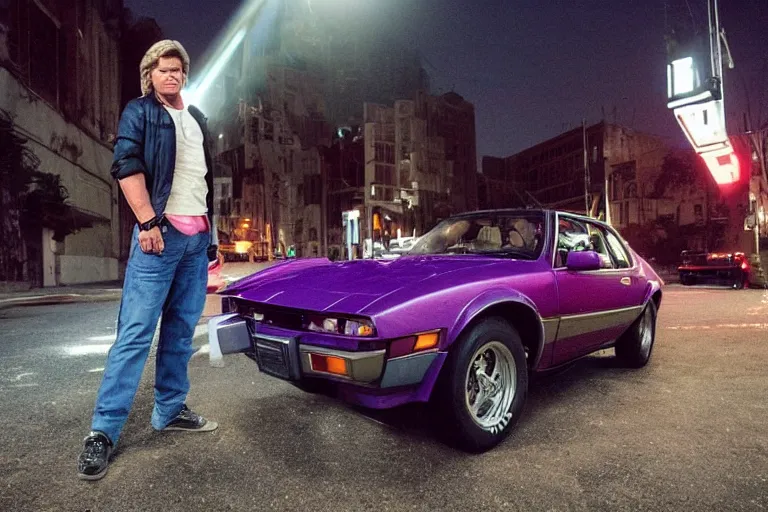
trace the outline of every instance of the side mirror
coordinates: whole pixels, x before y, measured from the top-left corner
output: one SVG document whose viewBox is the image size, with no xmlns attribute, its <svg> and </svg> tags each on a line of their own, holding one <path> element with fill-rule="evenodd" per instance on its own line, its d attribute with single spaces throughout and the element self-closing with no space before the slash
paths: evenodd
<svg viewBox="0 0 768 512">
<path fill-rule="evenodd" d="M 584 271 L 599 270 L 601 267 L 601 259 L 597 252 L 586 250 L 588 251 L 569 252 L 566 261 L 566 266 L 569 270 L 578 271 Z"/>
</svg>

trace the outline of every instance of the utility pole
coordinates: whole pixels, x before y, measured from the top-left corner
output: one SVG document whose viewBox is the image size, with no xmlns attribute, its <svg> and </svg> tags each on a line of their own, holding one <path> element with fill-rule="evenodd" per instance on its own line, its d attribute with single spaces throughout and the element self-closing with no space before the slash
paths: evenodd
<svg viewBox="0 0 768 512">
<path fill-rule="evenodd" d="M 328 228 L 327 224 L 328 212 L 328 198 L 327 177 L 328 163 L 323 159 L 321 154 L 320 162 L 321 180 L 321 238 L 321 253 L 323 257 L 328 257 Z"/>
<path fill-rule="evenodd" d="M 610 225 L 611 223 L 610 206 L 609 173 L 604 171 L 605 178 L 604 183 L 604 200 L 605 222 Z M 640 206 L 642 212 L 642 208 L 643 210 L 642 196 Z"/>
<path fill-rule="evenodd" d="M 582 121 L 583 149 L 584 181 L 585 215 L 590 216 L 590 188 L 591 186 L 590 179 L 587 142 L 586 123 L 585 118 Z"/>
</svg>

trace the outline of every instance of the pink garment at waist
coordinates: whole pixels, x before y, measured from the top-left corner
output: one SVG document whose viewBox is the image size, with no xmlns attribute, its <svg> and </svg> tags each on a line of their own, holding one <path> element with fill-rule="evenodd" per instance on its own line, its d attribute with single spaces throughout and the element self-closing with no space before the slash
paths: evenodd
<svg viewBox="0 0 768 512">
<path fill-rule="evenodd" d="M 199 216 L 174 215 L 169 214 L 165 216 L 174 227 L 183 234 L 190 236 L 200 233 L 207 232 L 209 228 L 207 216 L 203 215 Z"/>
</svg>

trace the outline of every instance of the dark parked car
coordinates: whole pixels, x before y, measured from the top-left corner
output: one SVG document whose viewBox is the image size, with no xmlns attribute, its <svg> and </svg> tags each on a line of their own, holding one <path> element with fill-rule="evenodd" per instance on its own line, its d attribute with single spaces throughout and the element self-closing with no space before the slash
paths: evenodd
<svg viewBox="0 0 768 512">
<path fill-rule="evenodd" d="M 614 347 L 617 358 L 628 367 L 639 368 L 648 362 L 654 345 L 656 320 L 662 294 L 660 277 L 607 225 L 589 218 L 547 210 L 499 210 L 463 214 L 445 220 L 421 238 L 407 254 L 396 260 L 358 260 L 333 263 L 325 259 L 305 259 L 279 264 L 232 284 L 222 292 L 224 314 L 210 321 L 211 359 L 218 362 L 224 353 L 242 352 L 256 361 L 261 371 L 311 390 L 319 382 L 330 383 L 340 398 L 366 407 L 384 409 L 411 402 L 433 402 L 442 416 L 441 430 L 450 434 L 461 447 L 473 451 L 487 450 L 503 439 L 522 415 L 530 374 L 556 368 L 603 348 Z"/>
<path fill-rule="evenodd" d="M 749 285 L 749 262 L 745 254 L 740 252 L 730 253 L 716 253 L 697 251 L 682 251 L 681 255 L 682 263 L 678 268 L 679 275 L 681 284 L 688 286 L 702 283 L 721 284 L 733 287 L 735 289 L 741 289 Z"/>
</svg>

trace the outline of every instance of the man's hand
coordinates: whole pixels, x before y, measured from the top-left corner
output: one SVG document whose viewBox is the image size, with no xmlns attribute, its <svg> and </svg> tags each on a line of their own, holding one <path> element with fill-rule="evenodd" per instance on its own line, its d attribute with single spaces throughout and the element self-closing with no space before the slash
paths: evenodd
<svg viewBox="0 0 768 512">
<path fill-rule="evenodd" d="M 147 231 L 139 231 L 138 239 L 141 250 L 145 253 L 151 253 L 162 254 L 164 247 L 164 242 L 160 228 L 156 226 Z"/>
</svg>

